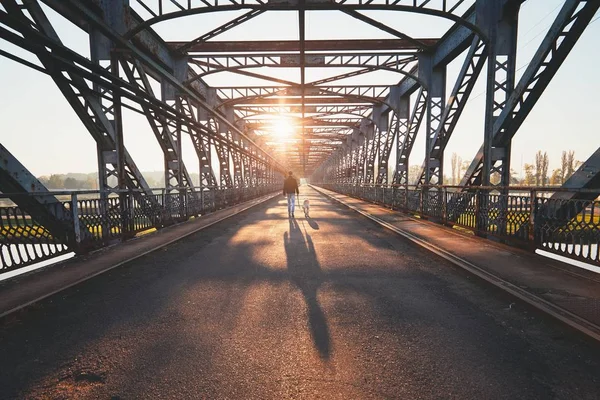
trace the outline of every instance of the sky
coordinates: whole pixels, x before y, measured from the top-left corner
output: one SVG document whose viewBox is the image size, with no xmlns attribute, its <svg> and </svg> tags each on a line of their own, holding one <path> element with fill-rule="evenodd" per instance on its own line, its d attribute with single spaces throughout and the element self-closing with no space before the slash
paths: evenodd
<svg viewBox="0 0 600 400">
<path fill-rule="evenodd" d="M 11 152 L 36 176 L 58 173 L 97 171 L 95 143 L 53 82 L 48 76 L 0 56 L 0 142 Z M 523 163 L 533 163 L 537 150 L 548 152 L 551 170 L 559 166 L 561 151 L 574 149 L 576 158 L 584 162 L 600 145 L 600 132 L 597 115 L 600 109 L 600 77 L 597 72 L 600 61 L 600 21 L 597 14 L 593 23 L 587 29 L 513 140 L 512 168 L 521 173 Z M 521 8 L 517 65 L 520 75 L 538 47 L 564 0 L 527 0 Z M 450 174 L 450 156 L 454 151 L 464 160 L 471 160 L 483 142 L 484 82 L 482 74 L 448 145 L 446 155 L 446 175 Z M 387 34 L 338 12 L 307 12 L 307 39 L 392 38 Z M 220 36 L 216 40 L 298 39 L 297 12 L 268 12 Z M 141 171 L 157 171 L 163 168 L 162 153 L 144 117 L 126 110 L 124 114 L 125 145 Z M 167 40 L 190 40 L 240 14 L 240 11 L 193 16 L 157 24 L 153 27 Z M 370 16 L 414 37 L 440 37 L 452 24 L 444 19 L 394 12 L 365 12 Z M 50 19 L 64 43 L 84 56 L 89 57 L 87 34 L 44 6 Z M 347 79 L 339 84 L 386 84 L 399 81 L 402 75 L 387 72 Z M 212 85 L 259 85 L 262 81 L 245 78 L 241 80 L 230 73 L 207 76 L 207 82 Z M 190 138 L 183 137 L 183 158 L 190 172 L 197 172 L 198 163 Z M 411 156 L 411 164 L 421 164 L 425 155 L 424 134 L 420 131 Z M 298 79 L 298 70 L 279 68 L 256 71 L 287 79 Z M 463 55 L 448 66 L 448 94 L 451 90 L 462 63 Z M 0 39 L 0 49 L 14 53 L 39 64 L 35 57 Z M 310 69 L 306 72 L 308 81 L 343 72 L 337 69 L 323 72 Z"/>
</svg>

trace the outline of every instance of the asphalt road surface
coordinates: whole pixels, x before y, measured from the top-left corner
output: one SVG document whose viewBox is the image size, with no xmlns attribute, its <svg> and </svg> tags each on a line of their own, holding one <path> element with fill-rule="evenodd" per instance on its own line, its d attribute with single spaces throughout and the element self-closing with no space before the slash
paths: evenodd
<svg viewBox="0 0 600 400">
<path fill-rule="evenodd" d="M 294 220 L 288 219 L 284 199 L 280 197 L 151 254 L 78 285 L 0 320 L 0 398 L 187 399 L 452 399 L 600 399 L 600 346 L 447 263 L 303 186 L 302 191 L 311 201 L 311 219 L 306 219 L 298 209 Z"/>
</svg>

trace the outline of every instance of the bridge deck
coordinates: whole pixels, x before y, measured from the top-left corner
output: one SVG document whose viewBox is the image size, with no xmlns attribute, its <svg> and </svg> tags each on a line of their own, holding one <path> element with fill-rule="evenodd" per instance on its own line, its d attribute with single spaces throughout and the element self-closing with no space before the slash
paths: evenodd
<svg viewBox="0 0 600 400">
<path fill-rule="evenodd" d="M 496 290 L 455 268 L 448 262 L 379 227 L 311 189 L 302 188 L 311 201 L 313 219 L 306 220 L 297 209 L 295 220 L 289 220 L 281 197 L 194 234 L 185 239 L 73 287 L 0 320 L 0 383 L 3 398 L 204 398 L 355 398 L 596 398 L 600 390 L 600 350 L 598 346 Z"/>
</svg>

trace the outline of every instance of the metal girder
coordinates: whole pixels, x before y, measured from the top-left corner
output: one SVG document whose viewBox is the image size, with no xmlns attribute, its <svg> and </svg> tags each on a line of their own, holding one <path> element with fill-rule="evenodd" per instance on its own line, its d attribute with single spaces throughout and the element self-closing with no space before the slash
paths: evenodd
<svg viewBox="0 0 600 400">
<path fill-rule="evenodd" d="M 397 143 L 397 149 L 396 172 L 393 183 L 397 185 L 405 186 L 409 184 L 408 178 L 409 160 L 410 156 L 416 136 L 426 113 L 427 105 L 427 99 L 428 95 L 426 90 L 421 88 L 417 96 L 414 109 L 413 110 L 408 125 L 408 129 L 399 129 Z"/>
<path fill-rule="evenodd" d="M 442 166 L 444 151 L 449 140 L 463 111 L 479 75 L 485 63 L 487 54 L 485 43 L 479 37 L 475 36 L 452 91 L 446 103 L 442 117 L 442 122 L 431 139 L 432 143 L 427 159 L 432 160 L 436 162 L 429 165 L 435 165 Z M 424 163 L 416 185 L 431 184 L 432 182 L 426 182 L 424 174 L 427 163 Z M 438 169 L 432 171 L 431 176 L 439 177 L 444 173 Z"/>
<path fill-rule="evenodd" d="M 443 176 L 443 153 L 438 158 L 433 160 L 428 156 L 431 154 L 437 130 L 442 124 L 442 116 L 445 107 L 446 79 L 446 66 L 433 67 L 433 62 L 430 56 L 424 56 L 419 61 L 420 75 L 426 80 L 428 96 L 427 95 L 426 128 L 425 165 L 424 174 L 426 182 L 434 182 L 441 185 Z"/>
<path fill-rule="evenodd" d="M 324 95 L 349 96 L 368 98 L 383 98 L 391 88 L 387 85 L 329 85 L 327 86 L 310 86 L 305 89 L 304 96 L 320 96 Z M 277 86 L 273 87 L 263 86 L 258 86 L 254 87 L 221 87 L 215 88 L 217 96 L 224 100 L 232 100 L 271 96 L 302 96 L 302 91 L 299 86 L 291 87 Z"/>
<path fill-rule="evenodd" d="M 231 20 L 224 24 L 206 33 L 191 41 L 176 47 L 178 54 L 184 54 L 192 49 L 196 46 L 200 44 L 205 44 L 209 40 L 221 34 L 242 24 L 247 21 L 260 15 L 267 10 L 252 10 Z"/>
<path fill-rule="evenodd" d="M 305 106 L 305 114 L 316 114 L 314 117 L 334 115 L 354 115 L 363 117 L 367 117 L 370 113 L 373 107 L 370 105 L 344 105 L 322 106 Z M 285 105 L 281 106 L 257 105 L 258 106 L 246 105 L 244 106 L 237 106 L 233 109 L 240 118 L 248 118 L 248 117 L 268 114 L 269 115 L 275 114 L 284 115 L 297 114 L 302 112 L 301 107 Z"/>
<path fill-rule="evenodd" d="M 4 146 L 0 143 L 0 190 L 4 193 L 9 194 L 11 200 L 32 217 L 49 232 L 67 246 L 73 248 L 76 240 L 72 216 L 62 203 L 10 153 Z M 27 195 L 28 193 L 40 193 L 36 196 Z"/>
<path fill-rule="evenodd" d="M 388 163 L 393 143 L 397 133 L 395 121 L 396 121 L 395 113 L 391 111 L 391 125 L 390 123 L 388 113 L 380 113 L 381 107 L 374 107 L 373 120 L 379 129 L 378 146 L 378 164 L 377 175 L 375 183 L 380 184 L 388 184 Z"/>
<path fill-rule="evenodd" d="M 110 139 L 112 135 L 102 133 L 99 129 L 105 127 L 112 133 L 112 127 L 107 118 L 102 114 L 106 111 L 112 111 L 112 107 L 104 106 L 101 101 L 112 102 L 111 92 L 116 91 L 136 104 L 148 104 L 157 110 L 192 124 L 196 124 L 196 128 L 202 131 L 214 141 L 236 147 L 231 143 L 227 143 L 224 138 L 209 130 L 204 126 L 199 125 L 174 107 L 149 95 L 144 91 L 112 74 L 104 68 L 62 46 L 58 42 L 47 37 L 36 30 L 30 32 L 34 39 L 28 41 L 6 29 L 0 27 L 0 36 L 17 45 L 36 54 L 41 54 L 57 66 L 53 69 L 47 71 L 49 75 L 56 68 L 64 70 L 66 74 L 58 74 L 59 80 L 58 85 L 74 92 L 73 96 L 67 98 L 75 111 L 79 113 L 79 99 L 89 101 L 90 105 L 84 103 L 80 113 L 85 118 L 92 118 L 95 114 L 96 110 L 100 110 L 99 119 L 101 123 L 97 126 L 93 120 L 88 124 L 82 119 L 92 134 L 101 141 Z M 4 13 L 0 11 L 0 20 L 17 31 L 24 28 Z M 261 149 L 257 154 L 259 158 L 264 156 L 273 161 L 267 152 Z M 84 80 L 92 81 L 97 89 L 92 91 Z M 194 102 L 199 101 L 197 96 L 194 94 L 190 96 Z M 198 109 L 205 110 L 205 106 L 198 105 Z M 286 169 L 278 164 L 281 171 Z M 117 176 L 115 172 L 109 176 Z M 87 107 L 91 107 L 88 114 Z M 128 158 L 126 151 L 124 158 Z M 64 80 L 64 86 L 60 85 Z M 112 156 L 111 160 L 117 158 Z M 225 118 L 218 114 L 220 118 Z"/>
<path fill-rule="evenodd" d="M 365 175 L 368 150 L 368 141 L 365 130 L 361 129 L 358 134 L 356 152 L 356 178 L 355 182 L 358 184 L 365 183 Z"/>
<path fill-rule="evenodd" d="M 562 186 L 561 188 L 574 190 L 570 192 L 557 192 L 552 195 L 550 201 L 541 206 L 545 208 L 552 207 L 552 211 L 550 214 L 547 209 L 542 210 L 541 215 L 554 215 L 558 221 L 570 220 L 576 217 L 589 203 L 597 198 L 600 193 L 600 146 L 573 174 Z M 583 193 L 577 191 L 581 189 L 597 189 L 594 191 Z M 580 202 L 571 202 L 568 200 L 585 200 Z"/>
<path fill-rule="evenodd" d="M 492 143 L 499 146 L 510 141 L 532 109 L 593 17 L 596 12 L 600 7 L 600 3 L 596 1 L 567 0 L 549 30 L 508 100 L 500 115 L 494 120 Z M 470 165 L 461 181 L 460 186 L 473 186 L 481 183 L 483 166 L 484 150 L 482 146 Z"/>
<path fill-rule="evenodd" d="M 292 126 L 318 127 L 335 126 L 341 126 L 352 127 L 360 124 L 362 117 L 357 117 L 355 118 L 286 118 L 286 122 Z M 257 129 L 262 126 L 268 126 L 279 121 L 276 119 L 252 119 L 246 121 L 246 126 L 251 129 Z"/>
<path fill-rule="evenodd" d="M 414 45 L 408 41 L 403 39 L 343 39 L 341 40 L 305 40 L 305 50 L 310 52 L 313 51 L 352 51 L 356 50 L 365 51 L 374 50 L 383 51 L 387 50 L 402 51 L 411 51 L 416 49 Z M 195 43 L 186 49 L 188 53 L 217 52 L 280 52 L 299 51 L 300 47 L 299 41 L 295 40 L 281 41 L 215 41 Z M 167 42 L 171 48 L 179 50 L 192 42 Z M 433 46 L 437 44 L 437 39 L 427 39 L 419 38 L 418 41 L 428 46 Z"/>
<path fill-rule="evenodd" d="M 199 168 L 200 184 L 201 188 L 212 187 L 218 186 L 218 184 L 211 163 L 211 138 L 198 129 L 192 124 L 185 125 L 192 140 L 193 145 L 199 160 Z M 198 119 L 198 107 L 194 107 L 192 102 L 187 98 L 183 96 L 178 96 L 177 101 L 177 108 L 197 123 L 201 122 Z"/>
<path fill-rule="evenodd" d="M 241 98 L 228 101 L 223 104 L 237 107 L 239 105 L 251 105 L 270 106 L 281 105 L 282 107 L 289 106 L 298 106 L 302 104 L 302 101 L 300 97 L 251 97 L 247 98 Z M 358 98 L 351 96 L 340 96 L 338 97 L 331 96 L 327 97 L 309 97 L 305 98 L 305 105 L 369 105 L 372 107 L 373 104 L 383 100 L 383 98 L 378 99 Z"/>
<path fill-rule="evenodd" d="M 553 195 L 551 199 L 579 199 L 594 200 L 600 193 L 600 146 L 573 174 L 562 186 L 562 188 L 574 190 L 574 192 L 558 192 Z M 577 193 L 577 189 L 597 189 L 596 193 Z"/>
<path fill-rule="evenodd" d="M 342 9 L 341 11 L 354 18 L 366 23 L 379 29 L 398 38 L 403 39 L 408 41 L 412 44 L 417 48 L 421 50 L 425 50 L 429 49 L 429 46 L 412 37 L 400 32 L 393 28 L 355 10 L 351 9 Z"/>
<path fill-rule="evenodd" d="M 363 125 L 366 130 L 365 139 L 365 175 L 364 182 L 370 184 L 375 183 L 375 164 L 377 153 L 379 140 L 381 132 L 380 128 L 377 125 L 370 121 L 365 121 Z"/>
<path fill-rule="evenodd" d="M 473 36 L 473 30 L 460 24 L 455 24 L 437 43 L 431 55 L 432 63 L 433 68 L 447 64 L 468 48 L 471 43 Z M 422 86 L 418 80 L 412 77 L 407 77 L 390 89 L 390 93 L 384 102 L 386 104 L 393 104 L 393 98 L 398 99 L 403 96 L 412 94 Z M 474 6 L 472 7 L 462 15 L 462 19 L 469 22 L 471 24 L 475 24 L 477 16 Z M 418 77 L 418 69 L 413 73 Z M 480 37 L 485 38 L 484 35 L 479 34 Z"/>
<path fill-rule="evenodd" d="M 406 173 L 408 173 L 407 159 L 405 163 L 400 163 L 402 147 L 406 141 L 407 135 L 409 131 L 410 123 L 410 96 L 404 96 L 398 100 L 398 106 L 393 113 L 392 121 L 390 129 L 393 131 L 397 141 L 396 148 L 396 163 L 392 178 L 392 183 L 397 184 L 403 175 L 398 168 L 405 167 Z M 381 171 L 384 175 L 381 180 L 387 183 L 388 179 L 387 164 L 386 166 L 386 171 Z M 385 150 L 388 160 L 391 152 L 392 141 L 389 150 L 386 146 Z"/>
<path fill-rule="evenodd" d="M 128 152 L 123 148 L 119 151 L 117 132 L 113 123 L 116 107 L 112 104 L 103 104 L 97 91 L 91 89 L 82 77 L 70 70 L 66 70 L 50 57 L 46 46 L 29 47 L 39 59 L 55 82 L 69 103 L 97 143 L 100 187 L 105 195 L 118 187 L 118 183 L 125 181 L 128 187 L 132 189 L 140 189 L 142 193 L 151 194 L 147 184 Z M 11 19 L 5 19 L 0 12 L 1 20 L 23 35 L 25 39 L 34 42 L 44 39 L 62 46 L 60 39 L 47 19 L 37 2 L 28 0 L 24 4 L 34 20 L 30 20 L 23 14 L 19 5 L 13 0 L 7 0 L 3 4 L 11 14 Z M 109 186 L 109 180 L 111 176 L 117 178 L 117 186 Z M 73 61 L 65 60 L 66 64 L 74 66 Z M 31 28 L 35 24 L 36 29 Z"/>
<path fill-rule="evenodd" d="M 78 11 L 85 16 L 86 20 L 116 45 L 128 50 L 142 63 L 159 76 L 162 82 L 170 85 L 181 94 L 193 99 L 194 103 L 208 112 L 212 112 L 214 105 L 214 101 L 210 102 L 211 92 L 207 93 L 208 101 L 201 97 L 194 91 L 181 83 L 181 79 L 177 78 L 162 66 L 156 63 L 142 51 L 141 51 L 125 37 L 109 25 L 94 12 L 79 0 L 65 0 Z M 239 131 L 234 124 L 218 113 L 214 113 L 214 117 L 219 120 L 221 124 L 225 124 L 231 130 L 245 137 L 243 132 Z M 271 158 L 268 152 L 257 147 L 261 153 L 275 165 L 278 170 L 283 171 L 288 169 L 275 160 Z M 125 14 L 134 14 L 129 7 L 123 6 L 121 11 Z M 252 146 L 256 146 L 249 138 L 246 138 Z M 141 27 L 139 24 L 140 31 L 146 29 L 146 27 Z"/>
<path fill-rule="evenodd" d="M 244 69 L 265 67 L 296 68 L 300 67 L 301 61 L 299 54 L 254 54 L 250 55 L 238 54 L 209 54 L 190 57 L 192 64 L 198 67 L 196 80 L 209 74 L 223 72 L 237 72 Z M 311 53 L 304 56 L 305 67 L 332 68 L 360 68 L 369 67 L 369 72 L 377 70 L 385 70 L 408 75 L 406 65 L 417 60 L 412 54 L 386 53 Z"/>
<path fill-rule="evenodd" d="M 165 186 L 168 191 L 178 188 L 187 188 L 194 192 L 193 183 L 181 156 L 181 125 L 180 121 L 173 119 L 169 119 L 164 115 L 156 112 L 146 105 L 141 106 L 152 130 L 163 152 L 165 177 Z M 130 83 L 137 85 L 140 89 L 144 90 L 151 96 L 155 96 L 147 76 L 142 65 L 135 59 L 130 59 L 124 58 L 120 64 Z"/>
<path fill-rule="evenodd" d="M 341 80 L 358 76 L 370 73 L 381 68 L 375 66 L 371 66 L 369 67 L 360 69 L 320 79 L 309 83 L 310 86 L 318 86 L 323 85 Z M 409 62 L 402 65 L 394 72 L 399 72 L 408 77 L 418 80 L 418 78 L 414 72 L 416 69 L 416 64 Z M 388 66 L 384 65 L 386 67 Z"/>
<path fill-rule="evenodd" d="M 232 165 L 233 163 L 233 183 L 234 187 L 238 188 L 243 187 L 244 183 L 244 173 L 241 153 L 235 149 L 230 150 Z M 232 132 L 228 132 L 228 135 L 231 140 L 241 146 L 243 146 L 241 139 L 237 134 Z"/>
<path fill-rule="evenodd" d="M 362 0 L 341 0 L 329 2 L 315 1 L 292 0 L 284 2 L 272 2 L 265 3 L 260 0 L 249 0 L 241 3 L 235 0 L 212 0 L 200 2 L 195 2 L 180 0 L 160 0 L 156 1 L 142 0 L 136 1 L 150 17 L 142 24 L 126 33 L 126 37 L 130 38 L 156 23 L 183 16 L 219 11 L 250 9 L 255 10 L 288 11 L 310 10 L 355 11 L 383 10 L 390 11 L 402 11 L 437 16 L 453 21 L 477 31 L 477 27 L 458 14 L 473 3 L 468 0 L 426 1 L 418 2 L 414 0 L 400 0 L 391 3 L 387 0 L 377 0 L 366 2 Z"/>
<path fill-rule="evenodd" d="M 487 186 L 492 185 L 491 177 L 496 173 L 500 177 L 498 186 L 503 187 L 510 185 L 510 168 L 511 140 L 506 141 L 500 145 L 493 143 L 493 127 L 496 120 L 505 107 L 507 101 L 514 89 L 516 69 L 517 37 L 519 2 L 508 3 L 503 7 L 494 3 L 485 4 L 481 3 L 477 6 L 479 12 L 487 16 L 485 28 L 489 41 L 488 71 L 487 80 L 484 137 L 484 152 L 482 175 L 482 185 Z"/>
<path fill-rule="evenodd" d="M 149 28 L 143 30 L 133 38 L 134 44 L 148 56 L 172 72 L 185 66 L 186 60 L 178 57 L 160 36 Z M 133 29 L 144 21 L 134 10 L 130 8 L 127 0 L 114 0 L 99 3 L 106 23 L 118 28 L 119 32 L 124 32 Z M 108 53 L 110 49 L 110 43 L 103 37 L 99 33 L 90 22 L 82 13 L 75 10 L 69 5 L 77 3 L 79 7 L 88 7 L 84 0 L 43 0 L 43 2 L 67 18 L 76 25 L 91 35 L 99 36 L 101 43 L 101 51 Z M 207 98 L 210 90 L 204 81 L 198 80 L 193 82 L 190 88 L 203 98 Z M 186 80 L 194 77 L 194 72 L 188 69 Z M 154 75 L 157 80 L 161 78 Z M 96 52 L 99 49 L 91 49 Z"/>
<path fill-rule="evenodd" d="M 229 146 L 227 146 L 221 142 L 215 142 L 214 144 L 219 164 L 219 177 L 220 187 L 225 188 L 230 188 L 234 187 L 231 175 L 230 160 L 230 151 Z M 229 132 L 223 127 L 219 123 L 212 115 L 209 119 L 208 124 L 213 131 L 218 132 L 220 136 L 228 139 Z"/>
</svg>

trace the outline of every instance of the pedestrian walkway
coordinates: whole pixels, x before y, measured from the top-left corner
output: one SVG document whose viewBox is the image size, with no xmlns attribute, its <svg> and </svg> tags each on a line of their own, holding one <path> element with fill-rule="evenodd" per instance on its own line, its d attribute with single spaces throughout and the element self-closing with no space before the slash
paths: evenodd
<svg viewBox="0 0 600 400">
<path fill-rule="evenodd" d="M 321 188 L 317 189 L 339 202 L 366 216 L 371 217 L 421 244 L 425 247 L 447 258 L 481 277 L 518 296 L 525 300 L 531 299 L 533 305 L 541 307 L 567 323 L 577 323 L 590 335 L 600 340 L 600 275 L 593 272 L 582 269 L 529 252 L 487 240 L 427 221 L 374 204 Z"/>
<path fill-rule="evenodd" d="M 274 196 L 271 194 L 196 218 L 189 221 L 172 226 L 110 247 L 54 265 L 0 282 L 0 317 L 6 315 L 32 303 L 126 263 L 144 255 L 149 254 L 171 243 L 178 241 L 187 236 L 264 202 Z"/>
<path fill-rule="evenodd" d="M 380 227 L 312 189 L 301 186 L 301 195 L 311 199 L 311 218 L 287 218 L 286 199 L 281 195 L 160 249 L 104 273 L 0 319 L 0 385 L 3 398 L 35 398 L 302 399 L 529 398 L 594 399 L 600 391 L 600 349 L 597 343 L 517 302 L 514 298 L 462 272 L 449 262 Z"/>
</svg>

